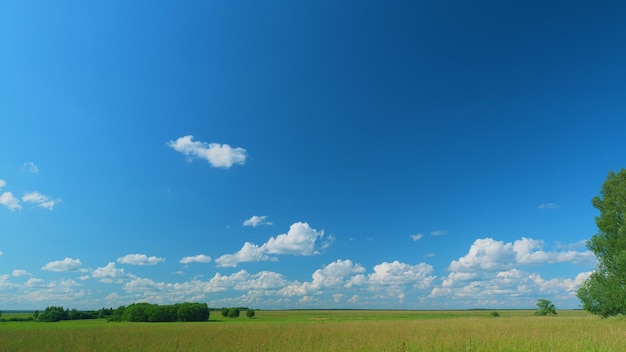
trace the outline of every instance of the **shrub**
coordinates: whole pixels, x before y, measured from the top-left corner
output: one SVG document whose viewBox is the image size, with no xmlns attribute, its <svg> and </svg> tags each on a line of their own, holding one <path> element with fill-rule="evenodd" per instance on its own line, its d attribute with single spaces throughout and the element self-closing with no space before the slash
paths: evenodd
<svg viewBox="0 0 626 352">
<path fill-rule="evenodd" d="M 490 314 L 491 317 L 500 317 L 500 314 L 496 311 L 492 311 Z"/>
<path fill-rule="evenodd" d="M 536 316 L 557 315 L 556 309 L 554 304 L 549 300 L 545 299 L 540 299 L 536 302 L 539 309 L 533 314 Z"/>
</svg>

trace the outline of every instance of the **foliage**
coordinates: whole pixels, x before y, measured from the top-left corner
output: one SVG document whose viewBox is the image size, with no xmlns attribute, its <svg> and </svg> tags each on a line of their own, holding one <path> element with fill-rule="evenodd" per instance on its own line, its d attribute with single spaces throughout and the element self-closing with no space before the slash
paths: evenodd
<svg viewBox="0 0 626 352">
<path fill-rule="evenodd" d="M 490 314 L 491 317 L 500 317 L 500 314 L 496 311 L 492 311 Z"/>
<path fill-rule="evenodd" d="M 208 321 L 210 313 L 208 306 L 204 303 L 190 303 L 186 302 L 169 305 L 161 305 L 146 303 L 137 303 L 127 306 L 121 306 L 111 314 L 108 320 L 113 321 L 146 322 L 170 322 L 179 321 L 183 322 L 198 321 Z"/>
<path fill-rule="evenodd" d="M 61 306 L 48 306 L 41 314 L 38 309 L 34 313 L 32 317 L 33 319 L 44 322 L 57 322 L 63 320 L 74 320 L 89 319 L 93 319 L 97 318 L 97 313 L 93 311 L 79 311 L 75 309 L 69 310 L 70 309 L 65 309 Z"/>
<path fill-rule="evenodd" d="M 595 218 L 598 231 L 587 243 L 587 247 L 595 254 L 598 260 L 598 264 L 595 270 L 585 282 L 578 288 L 577 295 L 582 304 L 582 308 L 594 314 L 606 317 L 621 314 L 626 314 L 626 226 L 624 217 L 626 212 L 626 169 L 621 169 L 618 173 L 610 172 L 602 186 L 600 194 L 592 199 L 592 205 L 600 211 L 600 215 Z"/>
<path fill-rule="evenodd" d="M 69 320 L 69 311 L 65 309 L 61 306 L 48 306 L 44 311 L 44 312 L 39 315 L 38 320 L 44 322 L 57 322 L 63 320 Z"/>
<path fill-rule="evenodd" d="M 255 310 L 250 308 L 246 310 L 246 316 L 249 318 L 253 318 L 255 315 Z"/>
<path fill-rule="evenodd" d="M 224 317 L 228 317 L 229 312 L 229 308 L 222 308 L 221 311 L 221 315 Z"/>
<path fill-rule="evenodd" d="M 537 301 L 538 310 L 534 312 L 534 315 L 539 316 L 553 315 L 557 315 L 556 308 L 554 304 L 549 300 L 545 299 L 542 298 Z"/>
<path fill-rule="evenodd" d="M 228 317 L 233 318 L 239 317 L 240 313 L 240 312 L 239 308 L 230 308 L 228 313 Z"/>
</svg>

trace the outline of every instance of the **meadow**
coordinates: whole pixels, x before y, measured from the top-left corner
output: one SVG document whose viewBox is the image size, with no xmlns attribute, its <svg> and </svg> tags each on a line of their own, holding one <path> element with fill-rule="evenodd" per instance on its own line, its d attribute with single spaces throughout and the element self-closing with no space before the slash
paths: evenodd
<svg viewBox="0 0 626 352">
<path fill-rule="evenodd" d="M 490 311 L 392 311 L 348 310 L 304 310 L 300 311 L 258 311 L 255 318 L 224 318 L 217 312 L 212 312 L 209 322 L 181 323 L 113 323 L 102 319 L 71 321 L 63 321 L 56 323 L 30 322 L 0 322 L 0 351 L 192 351 L 362 351 L 572 351 L 626 351 L 626 320 L 619 318 L 602 319 L 583 311 L 559 311 L 556 317 L 537 317 L 529 310 L 500 310 L 498 318 L 490 317 Z M 3 314 L 2 318 L 9 318 L 11 314 Z"/>
</svg>

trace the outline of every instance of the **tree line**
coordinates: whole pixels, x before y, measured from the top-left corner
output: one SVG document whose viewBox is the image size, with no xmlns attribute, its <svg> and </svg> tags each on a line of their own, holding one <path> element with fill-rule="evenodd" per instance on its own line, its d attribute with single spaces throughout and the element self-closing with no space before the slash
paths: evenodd
<svg viewBox="0 0 626 352">
<path fill-rule="evenodd" d="M 116 309 L 112 308 L 104 308 L 94 311 L 79 311 L 75 309 L 67 309 L 61 306 L 47 306 L 43 312 L 36 310 L 32 317 L 25 318 L 19 318 L 22 320 L 32 320 L 44 322 L 56 322 L 64 320 L 72 320 L 105 318 L 109 321 L 118 322 L 124 321 L 133 322 L 175 322 L 208 321 L 210 314 L 210 310 L 206 303 L 193 303 L 186 302 L 169 305 L 161 305 L 146 303 L 135 303 L 128 306 L 121 306 Z"/>
</svg>

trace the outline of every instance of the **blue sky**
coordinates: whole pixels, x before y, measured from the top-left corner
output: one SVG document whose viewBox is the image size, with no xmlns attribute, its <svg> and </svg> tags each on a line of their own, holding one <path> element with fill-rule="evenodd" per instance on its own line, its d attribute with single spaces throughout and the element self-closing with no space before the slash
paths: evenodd
<svg viewBox="0 0 626 352">
<path fill-rule="evenodd" d="M 0 309 L 39 309 L 52 305 L 90 309 L 147 301 L 153 303 L 200 301 L 215 307 L 243 305 L 258 308 L 532 308 L 539 297 L 552 300 L 559 309 L 580 307 L 574 291 L 596 265 L 585 243 L 596 231 L 592 201 L 609 171 L 624 167 L 626 75 L 626 6 L 618 2 L 528 2 L 216 1 L 194 2 L 141 1 L 0 3 Z"/>
</svg>

